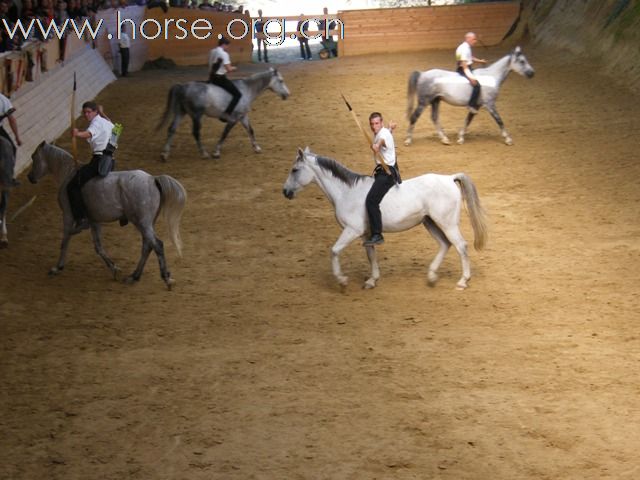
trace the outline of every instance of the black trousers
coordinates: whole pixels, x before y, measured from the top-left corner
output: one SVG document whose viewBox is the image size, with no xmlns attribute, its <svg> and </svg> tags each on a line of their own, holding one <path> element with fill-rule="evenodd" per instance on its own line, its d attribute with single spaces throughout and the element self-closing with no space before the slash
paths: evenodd
<svg viewBox="0 0 640 480">
<path fill-rule="evenodd" d="M 102 155 L 93 154 L 91 161 L 88 164 L 84 165 L 79 168 L 74 176 L 67 185 L 67 191 L 73 216 L 76 221 L 87 218 L 87 213 L 81 190 L 84 185 L 91 179 L 99 175 L 98 170 L 100 160 Z"/>
<path fill-rule="evenodd" d="M 310 59 L 311 57 L 311 53 L 308 39 L 303 37 L 299 37 L 298 40 L 300 44 L 300 48 L 301 56 L 302 59 Z"/>
<path fill-rule="evenodd" d="M 262 59 L 262 48 L 264 51 L 264 61 L 268 63 L 267 45 L 266 41 L 264 39 L 258 38 L 257 40 L 258 58 L 260 62 Z"/>
<path fill-rule="evenodd" d="M 387 175 L 382 168 L 376 168 L 374 176 L 374 183 L 369 192 L 366 198 L 365 204 L 369 219 L 371 232 L 372 235 L 378 234 L 382 234 L 382 222 L 379 204 L 388 191 L 395 183 L 394 177 L 391 175 Z"/>
<path fill-rule="evenodd" d="M 128 75 L 128 69 L 130 57 L 130 49 L 128 48 L 120 48 L 121 64 L 121 75 L 125 77 Z"/>
<path fill-rule="evenodd" d="M 12 147 L 14 156 L 15 156 L 17 149 L 17 148 L 13 141 L 9 135 L 6 131 L 1 125 L 0 127 L 0 136 L 1 136 L 7 139 L 10 143 Z"/>
<path fill-rule="evenodd" d="M 475 85 L 472 85 L 473 90 L 472 93 L 469 103 L 470 106 L 474 108 L 479 108 L 478 101 L 480 93 L 480 85 L 478 81 Z M 458 67 L 456 71 L 461 75 L 466 78 L 467 78 L 462 67 Z"/>
<path fill-rule="evenodd" d="M 224 89 L 232 95 L 233 97 L 230 103 L 225 111 L 226 114 L 230 115 L 238 103 L 242 95 L 241 93 L 233 83 L 233 82 L 226 77 L 226 75 L 220 75 L 212 73 L 209 80 L 212 84 L 216 85 Z"/>
</svg>

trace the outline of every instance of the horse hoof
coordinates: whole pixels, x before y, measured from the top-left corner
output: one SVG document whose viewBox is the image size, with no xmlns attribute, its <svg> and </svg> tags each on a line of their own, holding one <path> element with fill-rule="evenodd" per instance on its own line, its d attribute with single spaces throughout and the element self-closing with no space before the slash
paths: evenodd
<svg viewBox="0 0 640 480">
<path fill-rule="evenodd" d="M 262 152 L 262 148 L 259 146 L 255 146 L 254 148 L 254 152 L 259 154 L 260 153 Z"/>
<path fill-rule="evenodd" d="M 376 287 L 376 281 L 371 279 L 369 279 L 364 283 L 362 288 L 368 290 L 368 289 L 372 289 Z"/>
<path fill-rule="evenodd" d="M 513 144 L 513 140 L 511 138 L 507 138 L 506 140 L 505 138 L 505 144 L 508 146 L 512 146 Z"/>
<path fill-rule="evenodd" d="M 430 287 L 434 287 L 435 286 L 437 282 L 439 277 L 438 276 L 435 272 L 430 272 L 429 271 L 427 281 L 428 279 L 428 284 Z"/>
<path fill-rule="evenodd" d="M 114 265 L 111 270 L 112 271 L 113 279 L 117 281 L 118 277 L 118 275 L 121 271 L 121 269 Z"/>
<path fill-rule="evenodd" d="M 55 276 L 59 274 L 60 272 L 60 270 L 56 267 L 54 267 L 50 269 L 48 273 L 49 276 Z"/>
<path fill-rule="evenodd" d="M 201 158 L 204 159 L 210 159 L 211 157 L 211 156 L 208 152 L 204 151 L 202 152 L 201 153 Z M 214 157 L 216 157 L 214 153 Z"/>
<path fill-rule="evenodd" d="M 220 158 L 221 155 L 220 152 L 214 152 L 212 156 L 212 158 L 216 159 Z"/>
<path fill-rule="evenodd" d="M 457 290 L 461 291 L 466 289 L 468 286 L 466 282 L 467 281 L 459 281 L 456 285 L 456 290 Z"/>
<path fill-rule="evenodd" d="M 9 244 L 8 241 L 9 240 L 3 239 L 1 240 L 0 241 L 0 249 L 2 249 L 7 248 Z"/>
<path fill-rule="evenodd" d="M 173 278 L 169 278 L 165 280 L 166 285 L 168 290 L 170 291 L 172 290 L 172 286 L 175 284 L 175 280 L 171 279 Z"/>
<path fill-rule="evenodd" d="M 457 143 L 459 145 L 463 145 L 465 143 L 465 139 L 463 138 L 458 138 Z"/>
<path fill-rule="evenodd" d="M 411 139 L 407 139 L 404 141 L 404 145 L 406 146 L 410 146 L 412 144 L 412 140 Z"/>
<path fill-rule="evenodd" d="M 138 281 L 140 279 L 133 277 L 135 276 L 131 275 L 123 279 L 123 283 L 128 284 L 126 285 L 131 285 Z"/>
<path fill-rule="evenodd" d="M 167 152 L 162 152 L 160 155 L 161 160 L 162 162 L 166 162 L 167 161 L 169 157 L 169 153 Z"/>
<path fill-rule="evenodd" d="M 441 143 L 445 145 L 451 145 L 451 141 L 448 138 L 444 137 L 446 138 L 441 138 Z"/>
</svg>

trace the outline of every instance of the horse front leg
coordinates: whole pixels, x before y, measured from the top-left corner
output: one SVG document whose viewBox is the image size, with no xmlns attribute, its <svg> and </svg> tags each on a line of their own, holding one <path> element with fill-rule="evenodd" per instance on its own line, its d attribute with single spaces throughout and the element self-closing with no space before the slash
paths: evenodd
<svg viewBox="0 0 640 480">
<path fill-rule="evenodd" d="M 229 121 L 226 125 L 220 138 L 216 146 L 213 154 L 213 158 L 220 158 L 222 145 L 229 133 L 235 125 L 237 121 Z"/>
<path fill-rule="evenodd" d="M 460 145 L 464 144 L 465 140 L 465 136 L 467 128 L 468 128 L 475 116 L 475 114 L 470 112 L 468 112 L 465 122 L 462 128 L 459 132 L 457 143 Z"/>
<path fill-rule="evenodd" d="M 61 243 L 60 253 L 58 261 L 56 265 L 49 270 L 49 275 L 52 276 L 59 274 L 63 270 L 65 265 L 67 252 L 70 239 L 73 234 L 73 225 L 74 221 L 70 212 L 69 214 L 63 216 L 63 237 Z"/>
<path fill-rule="evenodd" d="M 513 145 L 513 141 L 511 137 L 507 131 L 501 118 L 497 111 L 497 110 L 494 104 L 489 104 L 485 106 L 489 112 L 496 122 L 501 130 L 501 134 L 504 140 L 505 144 L 509 146 Z"/>
<path fill-rule="evenodd" d="M 254 132 L 249 120 L 248 115 L 244 115 L 240 121 L 243 126 L 247 132 L 249 136 L 253 149 L 255 153 L 261 153 L 262 149 L 257 143 Z"/>
<path fill-rule="evenodd" d="M 101 234 L 101 226 L 96 223 L 91 223 L 91 231 L 94 244 L 94 248 L 97 254 L 102 258 L 106 265 L 110 270 L 115 281 L 117 279 L 117 275 L 120 271 L 120 270 L 109 256 L 103 247 L 102 243 Z"/>
<path fill-rule="evenodd" d="M 375 246 L 365 246 L 368 259 L 370 264 L 371 270 L 371 274 L 369 278 L 365 282 L 363 286 L 364 289 L 370 289 L 375 288 L 377 281 L 380 276 L 380 272 L 376 253 Z"/>
<path fill-rule="evenodd" d="M 427 104 L 426 99 L 423 97 L 419 98 L 417 107 L 412 114 L 410 118 L 410 124 L 407 131 L 407 135 L 404 144 L 406 146 L 410 146 L 412 142 L 412 138 L 414 129 L 415 128 L 415 124 L 423 112 Z"/>
<path fill-rule="evenodd" d="M 348 276 L 343 275 L 339 259 L 339 256 L 342 250 L 354 240 L 360 236 L 361 234 L 348 227 L 343 230 L 338 239 L 331 249 L 332 269 L 333 273 L 341 287 L 346 287 L 348 283 Z"/>
<path fill-rule="evenodd" d="M 167 139 L 164 146 L 160 156 L 163 162 L 168 160 L 171 147 L 172 138 L 173 138 L 182 118 L 183 114 L 177 113 L 174 117 L 168 129 L 167 135 Z"/>
<path fill-rule="evenodd" d="M 196 142 L 196 144 L 201 156 L 201 158 L 206 159 L 210 158 L 210 155 L 202 145 L 200 136 L 202 112 L 198 112 L 192 115 L 192 133 Z"/>
<path fill-rule="evenodd" d="M 7 208 L 8 204 L 9 192 L 8 190 L 2 190 L 0 197 L 0 249 L 8 247 L 8 235 L 6 217 Z"/>
</svg>

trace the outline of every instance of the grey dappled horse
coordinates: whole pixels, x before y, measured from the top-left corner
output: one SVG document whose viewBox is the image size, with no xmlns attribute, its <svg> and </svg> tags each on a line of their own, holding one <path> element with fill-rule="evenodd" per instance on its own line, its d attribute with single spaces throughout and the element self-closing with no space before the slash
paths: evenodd
<svg viewBox="0 0 640 480">
<path fill-rule="evenodd" d="M 169 127 L 167 139 L 160 156 L 165 162 L 169 156 L 172 139 L 183 116 L 187 115 L 191 117 L 193 125 L 193 133 L 202 158 L 209 158 L 209 154 L 202 145 L 200 138 L 201 120 L 203 115 L 218 118 L 224 112 L 232 98 L 230 94 L 220 87 L 209 83 L 195 81 L 184 84 L 177 84 L 172 86 L 169 92 L 166 108 L 157 128 L 162 128 L 172 115 L 172 121 Z M 248 115 L 252 103 L 265 89 L 269 89 L 281 96 L 284 101 L 289 95 L 289 91 L 281 74 L 274 67 L 263 72 L 258 73 L 244 79 L 235 79 L 233 82 L 242 95 L 238 104 L 231 115 L 231 120 L 226 125 L 213 153 L 214 158 L 220 157 L 221 146 L 229 133 L 236 123 L 240 122 L 248 133 L 255 153 L 261 152 L 261 148 L 257 143 Z"/>
<path fill-rule="evenodd" d="M 472 87 L 468 79 L 455 72 L 439 69 L 433 69 L 423 72 L 413 71 L 409 77 L 407 114 L 410 124 L 404 145 L 410 145 L 415 124 L 427 105 L 431 105 L 432 110 L 431 114 L 432 120 L 436 127 L 438 136 L 443 144 L 449 145 L 450 141 L 444 132 L 439 121 L 439 105 L 442 100 L 454 106 L 467 106 L 472 92 Z M 481 85 L 480 106 L 486 108 L 499 126 L 506 145 L 512 145 L 513 141 L 505 128 L 495 104 L 501 86 L 511 71 L 530 78 L 534 76 L 534 71 L 519 46 L 514 50 L 486 68 L 474 69 L 474 73 Z M 469 111 L 464 126 L 459 132 L 458 143 L 463 145 L 465 132 L 475 115 Z M 414 99 L 417 95 L 418 104 L 414 111 Z"/>
<path fill-rule="evenodd" d="M 132 222 L 140 232 L 143 240 L 141 257 L 135 270 L 125 281 L 131 283 L 139 280 L 151 250 L 156 253 L 159 263 L 161 275 L 169 290 L 174 282 L 167 267 L 162 241 L 157 236 L 154 229 L 154 224 L 161 210 L 167 223 L 170 237 L 180 256 L 182 245 L 179 230 L 179 225 L 186 199 L 186 191 L 178 181 L 167 175 L 153 176 L 141 170 L 113 171 L 103 178 L 97 177 L 86 183 L 82 190 L 90 224 L 95 250 L 116 278 L 119 270 L 102 246 L 101 235 L 101 223 L 119 221 L 123 224 Z M 59 147 L 42 142 L 36 149 L 32 156 L 32 167 L 28 177 L 31 183 L 35 183 L 49 172 L 54 176 L 59 187 L 58 202 L 63 213 L 63 236 L 60 255 L 57 265 L 50 270 L 50 275 L 58 274 L 64 267 L 68 244 L 71 236 L 80 232 L 73 228 L 74 221 L 71 211 L 66 186 L 76 171 L 72 155 Z"/>
<path fill-rule="evenodd" d="M 13 179 L 15 164 L 15 157 L 12 145 L 6 138 L 0 136 L 0 248 L 6 248 L 8 245 L 8 236 L 6 216 L 10 188 L 18 185 Z"/>
<path fill-rule="evenodd" d="M 457 284 L 458 289 L 466 289 L 471 273 L 466 241 L 459 230 L 460 214 L 463 201 L 467 207 L 475 237 L 474 246 L 479 250 L 483 248 L 487 240 L 487 228 L 484 213 L 474 184 L 466 174 L 459 173 L 452 175 L 427 174 L 406 180 L 390 189 L 380 204 L 384 232 L 400 232 L 422 224 L 438 243 L 440 248 L 428 269 L 428 280 L 430 285 L 434 285 L 438 278 L 437 271 L 451 245 L 455 247 L 461 259 L 463 274 Z M 348 279 L 341 271 L 339 256 L 342 250 L 359 237 L 365 239 L 368 234 L 369 226 L 365 205 L 365 199 L 373 183 L 373 177 L 354 173 L 334 160 L 314 154 L 307 148 L 303 151 L 299 148 L 297 157 L 283 187 L 284 196 L 290 200 L 304 187 L 312 182 L 316 183 L 329 199 L 335 210 L 335 218 L 343 229 L 338 239 L 331 250 L 333 273 L 341 286 L 346 286 Z M 366 251 L 371 267 L 371 276 L 364 284 L 363 288 L 374 288 L 380 276 L 375 247 L 366 245 Z"/>
</svg>

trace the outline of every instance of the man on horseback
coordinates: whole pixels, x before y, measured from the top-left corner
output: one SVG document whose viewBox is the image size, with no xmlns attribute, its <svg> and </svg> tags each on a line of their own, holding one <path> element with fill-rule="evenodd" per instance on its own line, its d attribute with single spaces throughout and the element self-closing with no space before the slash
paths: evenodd
<svg viewBox="0 0 640 480">
<path fill-rule="evenodd" d="M 383 198 L 392 186 L 401 182 L 397 166 L 394 140 L 392 134 L 395 124 L 391 123 L 389 128 L 384 126 L 382 115 L 376 111 L 369 116 L 370 127 L 375 135 L 371 146 L 376 164 L 374 172 L 374 182 L 366 198 L 365 204 L 370 224 L 371 237 L 363 243 L 364 247 L 383 244 L 381 211 L 379 206 Z M 386 172 L 381 162 L 387 165 L 390 173 Z"/>
<path fill-rule="evenodd" d="M 210 51 L 209 58 L 209 71 L 210 73 L 209 82 L 222 88 L 232 95 L 232 99 L 227 108 L 219 118 L 222 122 L 227 122 L 231 120 L 231 114 L 238 103 L 242 95 L 232 81 L 227 78 L 226 73 L 236 70 L 236 67 L 231 64 L 229 53 L 227 51 L 230 42 L 226 37 L 221 37 L 218 42 L 218 46 Z"/>
<path fill-rule="evenodd" d="M 67 186 L 67 191 L 75 223 L 75 230 L 88 229 L 89 223 L 87 217 L 86 207 L 82 195 L 82 187 L 91 179 L 97 176 L 105 177 L 113 168 L 113 154 L 116 146 L 111 143 L 114 125 L 104 113 L 101 106 L 89 100 L 82 105 L 82 114 L 90 124 L 85 132 L 75 128 L 71 131 L 73 137 L 86 139 L 90 144 L 92 151 L 92 157 L 89 163 L 80 167 Z"/>
<path fill-rule="evenodd" d="M 473 89 L 468 108 L 471 113 L 476 114 L 478 113 L 479 106 L 478 101 L 480 94 L 480 85 L 477 79 L 472 72 L 472 64 L 475 62 L 485 64 L 486 60 L 473 57 L 471 48 L 477 43 L 477 38 L 476 34 L 472 32 L 465 33 L 465 41 L 458 46 L 456 50 L 456 56 L 457 66 L 456 71 L 461 75 L 468 79 L 471 84 Z"/>
</svg>

